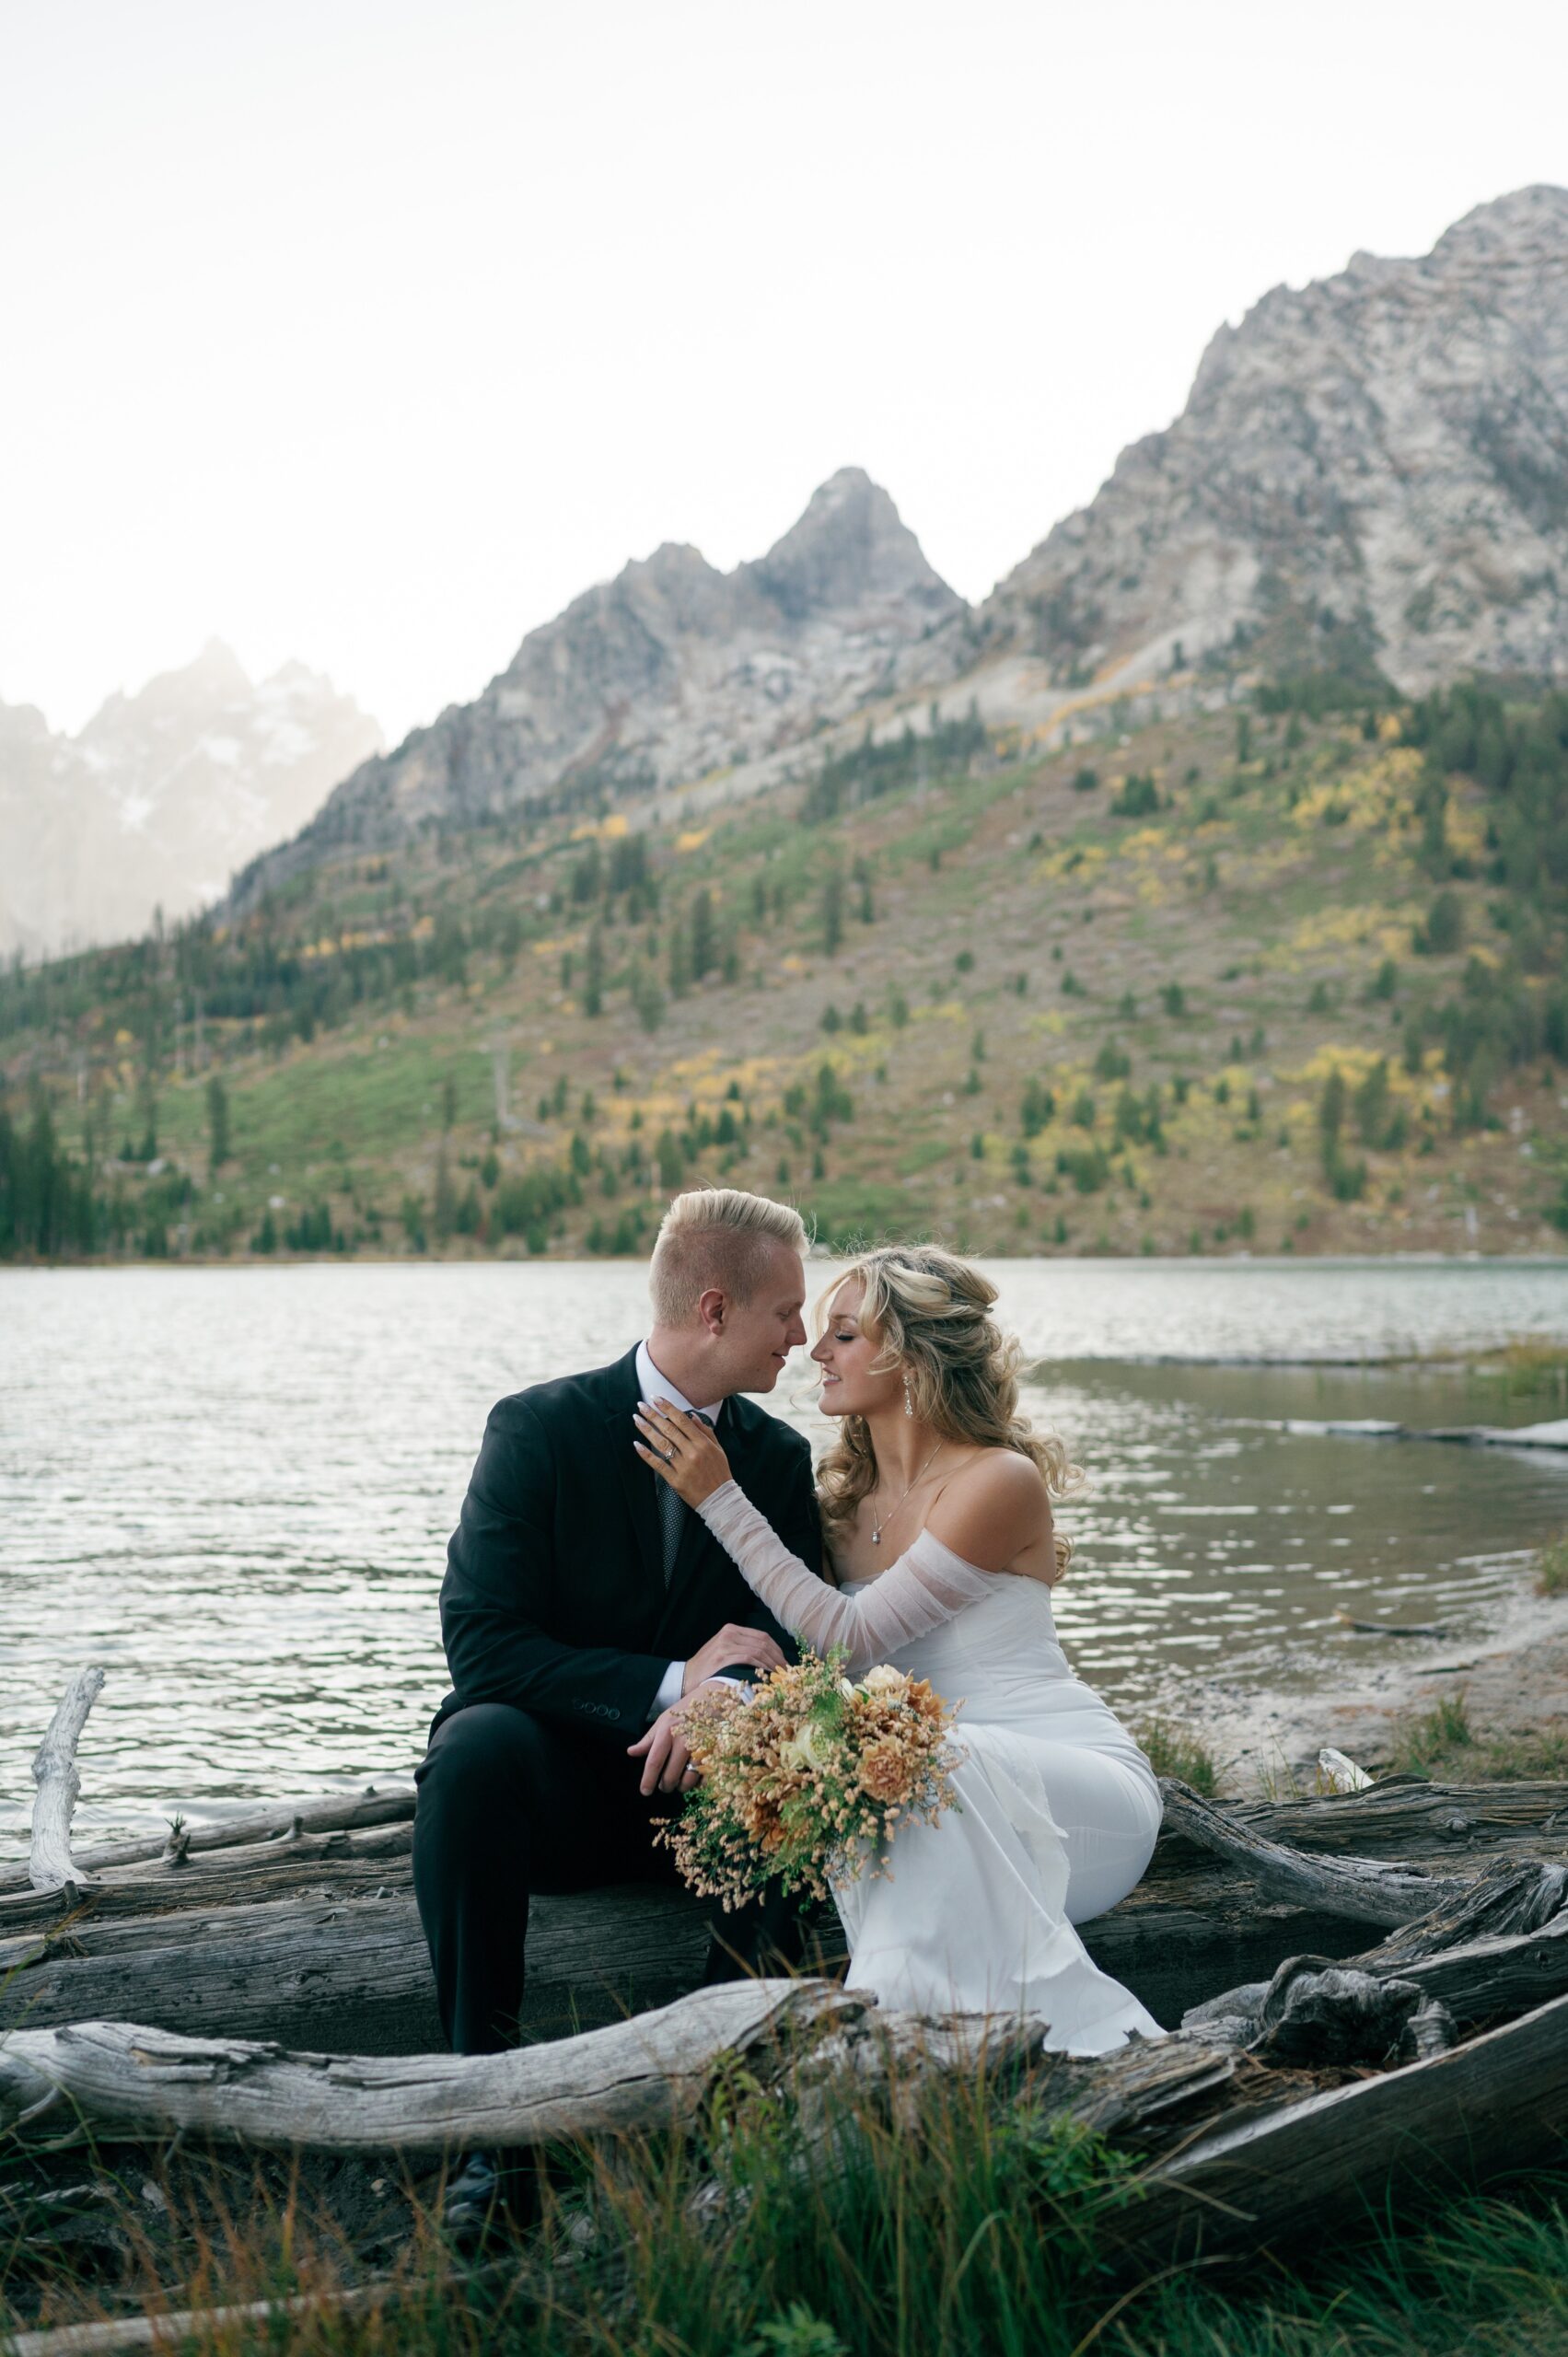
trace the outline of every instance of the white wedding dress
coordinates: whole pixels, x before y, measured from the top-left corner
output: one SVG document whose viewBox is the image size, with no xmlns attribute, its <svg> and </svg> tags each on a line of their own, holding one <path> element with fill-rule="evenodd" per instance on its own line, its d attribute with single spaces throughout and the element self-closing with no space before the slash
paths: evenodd
<svg viewBox="0 0 1568 2357">
<path fill-rule="evenodd" d="M 1074 1926 L 1112 1907 L 1138 1883 L 1152 1855 L 1163 1808 L 1151 1765 L 1109 1708 L 1072 1672 L 1056 1637 L 1050 1589 L 1034 1579 L 970 1566 L 926 1531 L 878 1577 L 836 1589 L 807 1570 L 730 1480 L 698 1509 L 776 1620 L 819 1653 L 843 1644 L 852 1677 L 883 1660 L 924 1678 L 950 1703 L 963 1702 L 956 1734 L 964 1757 L 952 1776 L 959 1807 L 898 1830 L 884 1875 L 844 1882 L 834 1893 L 852 1951 L 847 1987 L 870 1992 L 884 2005 L 926 2014 L 958 2011 L 1032 2014 L 1047 2023 L 1049 2049 L 1092 2056 L 1123 2044 L 1129 2034 L 1164 2035 L 1145 2008 L 1090 1960 Z"/>
</svg>

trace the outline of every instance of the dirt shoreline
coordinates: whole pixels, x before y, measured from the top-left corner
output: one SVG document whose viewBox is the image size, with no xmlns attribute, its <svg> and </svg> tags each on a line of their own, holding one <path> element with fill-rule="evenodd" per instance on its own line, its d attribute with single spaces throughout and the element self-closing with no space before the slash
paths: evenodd
<svg viewBox="0 0 1568 2357">
<path fill-rule="evenodd" d="M 1538 1595 L 1531 1568 L 1501 1618 L 1468 1640 L 1460 1630 L 1438 1640 L 1345 1636 L 1342 1678 L 1311 1690 L 1241 1687 L 1217 1678 L 1188 1681 L 1174 1715 L 1202 1742 L 1222 1769 L 1222 1792 L 1235 1798 L 1314 1790 L 1318 1749 L 1332 1746 L 1372 1772 L 1389 1764 L 1400 1724 L 1462 1689 L 1470 1722 L 1481 1736 L 1516 1736 L 1547 1727 L 1568 1728 L 1568 1596 Z"/>
</svg>

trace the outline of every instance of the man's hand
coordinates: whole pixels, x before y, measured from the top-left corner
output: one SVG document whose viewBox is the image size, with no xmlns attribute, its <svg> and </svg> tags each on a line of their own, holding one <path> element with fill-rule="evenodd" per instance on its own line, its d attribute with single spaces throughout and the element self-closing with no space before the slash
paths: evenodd
<svg viewBox="0 0 1568 2357">
<path fill-rule="evenodd" d="M 690 1790 L 700 1780 L 698 1771 L 691 1764 L 681 1724 L 679 1704 L 663 1713 L 637 1743 L 628 1747 L 629 1756 L 645 1760 L 638 1788 L 644 1796 L 651 1796 L 656 1791 L 668 1793 Z"/>
<path fill-rule="evenodd" d="M 761 1630 L 733 1623 L 725 1625 L 686 1661 L 682 1687 L 683 1699 L 722 1669 L 746 1665 L 761 1672 L 784 1666 L 785 1658 L 776 1641 Z"/>
</svg>

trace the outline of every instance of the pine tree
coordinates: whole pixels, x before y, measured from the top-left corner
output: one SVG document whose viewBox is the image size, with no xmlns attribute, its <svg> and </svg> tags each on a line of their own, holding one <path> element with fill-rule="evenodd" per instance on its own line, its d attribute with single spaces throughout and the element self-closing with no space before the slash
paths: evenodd
<svg viewBox="0 0 1568 2357">
<path fill-rule="evenodd" d="M 206 1091 L 209 1132 L 209 1175 L 215 1178 L 225 1164 L 232 1158 L 228 1104 L 226 1087 L 221 1076 L 215 1074 L 210 1078 Z"/>
</svg>

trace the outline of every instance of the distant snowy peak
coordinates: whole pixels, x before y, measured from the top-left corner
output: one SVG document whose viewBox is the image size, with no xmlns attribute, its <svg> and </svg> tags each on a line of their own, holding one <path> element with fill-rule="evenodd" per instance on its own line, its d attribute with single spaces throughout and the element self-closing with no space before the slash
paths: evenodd
<svg viewBox="0 0 1568 2357">
<path fill-rule="evenodd" d="M 307 823 L 336 782 L 382 746 L 379 727 L 325 678 L 293 661 L 255 685 L 226 644 L 213 639 L 190 666 L 157 676 L 135 694 L 112 693 L 75 737 L 50 733 L 41 713 L 0 704 L 0 950 L 37 954 L 142 933 L 158 907 L 172 920 L 218 899 L 234 873 L 260 850 Z"/>
</svg>

